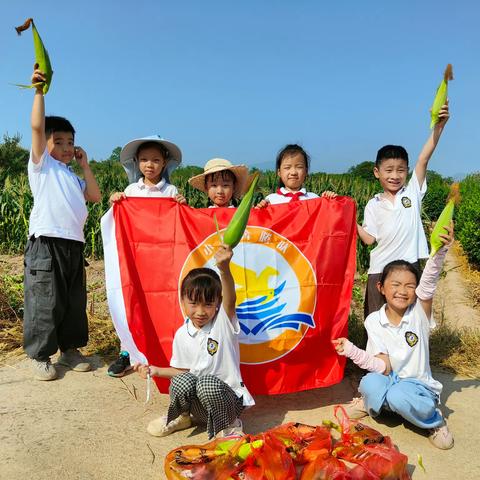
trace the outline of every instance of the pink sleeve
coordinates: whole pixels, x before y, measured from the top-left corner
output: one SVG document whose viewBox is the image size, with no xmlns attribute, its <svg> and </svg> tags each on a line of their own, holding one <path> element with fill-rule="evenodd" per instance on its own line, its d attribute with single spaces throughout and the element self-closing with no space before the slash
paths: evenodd
<svg viewBox="0 0 480 480">
<path fill-rule="evenodd" d="M 445 246 L 440 248 L 436 254 L 428 259 L 419 283 L 416 289 L 416 295 L 421 300 L 429 300 L 433 298 L 434 294 L 443 265 L 448 248 Z"/>
<path fill-rule="evenodd" d="M 344 355 L 349 358 L 357 365 L 361 368 L 371 372 L 382 373 L 386 370 L 386 366 L 385 362 L 381 359 L 370 354 L 364 350 L 357 347 L 351 342 L 347 340 L 344 346 Z"/>
</svg>

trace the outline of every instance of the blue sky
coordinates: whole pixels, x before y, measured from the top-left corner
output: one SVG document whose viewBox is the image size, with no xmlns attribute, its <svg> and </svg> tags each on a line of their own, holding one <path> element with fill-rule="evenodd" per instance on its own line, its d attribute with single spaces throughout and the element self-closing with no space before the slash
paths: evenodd
<svg viewBox="0 0 480 480">
<path fill-rule="evenodd" d="M 3 2 L 0 23 L 0 44 L 2 64 L 0 71 L 0 135 L 21 133 L 23 146 L 30 146 L 29 119 L 33 90 L 19 90 L 10 83 L 29 83 L 34 56 L 30 30 L 18 38 L 13 28 L 32 16 L 50 54 L 55 73 L 50 91 L 46 97 L 47 113 L 69 117 L 77 131 L 77 143 L 85 148 L 90 158 L 107 159 L 113 148 L 137 137 L 157 133 L 181 146 L 186 164 L 202 165 L 210 158 L 217 156 L 264 169 L 273 168 L 276 152 L 287 143 L 300 142 L 312 156 L 312 171 L 343 172 L 356 163 L 374 159 L 377 150 L 386 143 L 404 144 L 414 162 L 429 133 L 429 108 L 447 62 L 453 64 L 455 78 L 449 91 L 452 116 L 429 167 L 447 176 L 480 170 L 478 146 L 480 130 L 477 118 L 480 104 L 480 4 L 474 0 L 453 3 L 445 0 L 388 2 L 384 0 L 306 1 L 197 1 L 147 1 L 125 2 L 109 0 L 73 2 L 23 0 L 19 2 Z"/>
</svg>

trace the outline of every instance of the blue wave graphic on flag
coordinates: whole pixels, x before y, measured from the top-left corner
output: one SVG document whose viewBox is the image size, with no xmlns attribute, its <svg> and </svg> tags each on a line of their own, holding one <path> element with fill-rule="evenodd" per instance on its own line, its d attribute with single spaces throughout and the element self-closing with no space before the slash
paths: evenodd
<svg viewBox="0 0 480 480">
<path fill-rule="evenodd" d="M 314 320 L 310 314 L 301 313 L 281 314 L 287 303 L 280 303 L 280 294 L 285 288 L 286 281 L 285 281 L 273 291 L 273 298 L 266 295 L 250 300 L 246 300 L 236 307 L 236 311 L 242 332 L 246 335 L 256 335 L 263 332 L 276 329 L 284 329 L 288 328 L 298 331 L 302 324 L 315 328 Z"/>
</svg>

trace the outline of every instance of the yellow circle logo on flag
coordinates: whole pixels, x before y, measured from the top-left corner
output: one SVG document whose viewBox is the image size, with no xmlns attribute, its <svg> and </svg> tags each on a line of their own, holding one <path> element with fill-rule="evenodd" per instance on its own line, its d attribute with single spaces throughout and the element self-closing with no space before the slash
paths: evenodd
<svg viewBox="0 0 480 480">
<path fill-rule="evenodd" d="M 316 298 L 316 277 L 310 262 L 296 246 L 286 238 L 269 229 L 256 226 L 248 226 L 240 244 L 235 248 L 230 268 L 235 281 L 237 301 L 236 310 L 241 330 L 240 339 L 240 348 L 241 364 L 259 364 L 273 361 L 287 354 L 299 345 L 309 328 L 315 328 L 313 316 Z M 217 271 L 214 260 L 214 254 L 220 243 L 219 236 L 215 233 L 208 237 L 189 254 L 182 268 L 179 280 L 179 286 L 189 271 L 195 268 L 208 267 Z"/>
</svg>

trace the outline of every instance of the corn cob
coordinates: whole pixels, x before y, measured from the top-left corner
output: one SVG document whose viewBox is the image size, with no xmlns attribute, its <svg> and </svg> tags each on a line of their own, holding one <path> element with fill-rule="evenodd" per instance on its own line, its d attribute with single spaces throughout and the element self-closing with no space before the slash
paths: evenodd
<svg viewBox="0 0 480 480">
<path fill-rule="evenodd" d="M 436 95 L 431 109 L 431 122 L 430 127 L 431 129 L 438 123 L 439 119 L 438 115 L 441 108 L 445 103 L 447 99 L 448 89 L 448 81 L 453 80 L 453 74 L 452 65 L 448 64 L 446 68 L 444 73 L 444 77 L 442 81 L 437 89 Z"/>
<path fill-rule="evenodd" d="M 445 234 L 446 232 L 444 227 L 449 226 L 452 220 L 454 211 L 454 206 L 460 202 L 459 183 L 453 183 L 451 187 L 449 196 L 445 207 L 441 213 L 437 221 L 430 237 L 430 241 L 431 251 L 430 256 L 434 256 L 437 251 L 444 245 L 440 238 L 440 234 Z"/>
<path fill-rule="evenodd" d="M 237 209 L 224 233 L 223 242 L 233 248 L 240 242 L 246 228 L 250 212 L 254 199 L 254 192 L 259 178 L 258 173 L 254 178 L 248 190 Z"/>
<path fill-rule="evenodd" d="M 27 30 L 31 24 L 32 28 L 35 56 L 35 63 L 38 64 L 38 69 L 45 75 L 46 81 L 32 84 L 30 85 L 16 85 L 22 88 L 36 88 L 39 86 L 43 85 L 43 94 L 47 94 L 51 83 L 53 72 L 48 53 L 39 35 L 32 18 L 28 18 L 23 25 L 15 28 L 19 36 L 22 31 Z"/>
<path fill-rule="evenodd" d="M 251 442 L 245 443 L 241 445 L 236 454 L 237 458 L 243 461 L 245 461 L 250 454 L 252 453 L 252 449 L 259 448 L 263 446 L 263 440 L 259 439 Z M 219 443 L 215 452 L 218 455 L 222 455 L 228 452 L 240 440 L 237 439 L 233 440 L 229 440 Z"/>
</svg>

